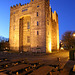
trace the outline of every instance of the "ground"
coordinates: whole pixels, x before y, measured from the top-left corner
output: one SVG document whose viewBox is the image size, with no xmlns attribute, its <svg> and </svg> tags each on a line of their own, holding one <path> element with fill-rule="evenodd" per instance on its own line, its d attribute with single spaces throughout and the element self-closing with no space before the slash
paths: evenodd
<svg viewBox="0 0 75 75">
<path fill-rule="evenodd" d="M 52 75 L 58 75 L 56 74 L 61 75 L 72 75 L 70 72 L 73 67 L 75 63 L 75 61 L 73 61 L 69 60 L 69 51 L 64 51 L 66 50 L 62 51 L 59 51 L 48 54 L 44 53 L 6 53 L 0 52 L 0 58 L 3 57 L 5 57 L 10 60 L 17 59 L 23 58 L 22 59 L 24 58 L 29 62 L 27 63 L 35 61 L 40 63 L 45 65 L 43 66 L 46 68 L 48 68 L 50 66 L 51 67 L 53 67 L 51 68 L 55 71 L 50 73 L 52 73 Z M 38 74 L 36 75 L 39 75 L 40 71 L 39 73 L 37 69 L 36 72 L 38 72 L 34 75 Z M 57 68 L 58 68 L 62 71 L 57 71 L 59 70 Z M 45 75 L 43 73 L 40 75 Z M 34 70 L 33 73 L 35 73 Z M 54 66 L 55 68 L 53 69 Z M 32 75 L 31 73 L 30 75 Z M 48 67 L 45 67 L 46 66 Z"/>
</svg>

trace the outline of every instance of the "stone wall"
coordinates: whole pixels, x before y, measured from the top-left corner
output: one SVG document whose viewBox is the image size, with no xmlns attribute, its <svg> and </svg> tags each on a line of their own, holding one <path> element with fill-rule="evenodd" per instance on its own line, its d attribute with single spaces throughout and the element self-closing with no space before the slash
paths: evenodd
<svg viewBox="0 0 75 75">
<path fill-rule="evenodd" d="M 35 1 L 30 0 L 32 1 L 28 4 L 29 3 L 22 5 L 21 4 L 11 7 L 10 12 L 10 28 L 9 35 L 10 49 L 20 51 L 18 50 L 23 51 L 39 52 L 47 52 L 47 53 L 51 52 L 51 50 L 54 46 L 54 49 L 57 49 L 57 39 L 59 37 L 59 32 L 57 35 L 58 22 L 58 18 L 56 13 L 56 11 L 53 15 L 51 9 L 49 6 L 49 0 L 33 0 Z M 28 21 L 30 24 L 30 28 L 28 28 Z M 29 38 L 30 42 L 27 42 Z M 55 37 L 57 38 L 53 38 L 54 37 Z M 57 36 L 58 34 L 58 37 Z"/>
</svg>

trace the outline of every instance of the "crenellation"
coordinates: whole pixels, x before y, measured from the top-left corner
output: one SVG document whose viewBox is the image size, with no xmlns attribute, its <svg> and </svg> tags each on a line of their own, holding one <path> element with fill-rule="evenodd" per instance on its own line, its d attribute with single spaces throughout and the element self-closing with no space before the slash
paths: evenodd
<svg viewBox="0 0 75 75">
<path fill-rule="evenodd" d="M 56 13 L 57 18 L 58 16 L 57 11 Z"/>
<path fill-rule="evenodd" d="M 26 3 L 21 5 L 21 3 L 18 4 L 20 5 L 16 4 L 16 7 L 14 4 L 13 7 L 11 6 L 12 9 L 17 9 L 19 7 L 26 6 L 30 6 L 30 5 L 35 3 L 35 1 L 37 1 L 37 2 L 41 0 L 38 0 L 38 1 L 36 0 L 31 0 L 31 2 L 26 4 Z"/>
<path fill-rule="evenodd" d="M 16 7 L 18 7 L 18 4 L 16 4 Z"/>
<path fill-rule="evenodd" d="M 52 19 L 56 22 L 57 19 L 55 18 L 58 17 L 56 13 L 56 11 L 54 11 L 54 14 L 52 11 Z"/>
<path fill-rule="evenodd" d="M 25 3 L 24 5 L 26 5 Z"/>
<path fill-rule="evenodd" d="M 29 3 L 27 3 L 27 6 L 29 6 Z"/>
<path fill-rule="evenodd" d="M 27 3 L 26 5 L 26 3 L 22 5 L 21 4 L 20 2 L 19 5 L 17 3 L 16 6 L 14 4 L 13 7 L 11 5 L 11 9 L 17 9 L 19 7 L 25 6 L 29 6 L 30 3 Z"/>
<path fill-rule="evenodd" d="M 15 7 L 15 5 L 12 6 Z"/>
<path fill-rule="evenodd" d="M 36 0 L 31 0 L 31 2 L 35 1 Z"/>
<path fill-rule="evenodd" d="M 10 10 L 13 8 L 11 5 Z"/>
<path fill-rule="evenodd" d="M 19 6 L 21 6 L 21 3 L 19 3 Z"/>
</svg>

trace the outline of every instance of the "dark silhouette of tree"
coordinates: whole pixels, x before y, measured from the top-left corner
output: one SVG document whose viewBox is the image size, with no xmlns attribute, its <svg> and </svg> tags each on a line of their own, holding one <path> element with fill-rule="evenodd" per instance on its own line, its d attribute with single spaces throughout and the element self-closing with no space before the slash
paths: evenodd
<svg viewBox="0 0 75 75">
<path fill-rule="evenodd" d="M 7 38 L 0 36 L 0 42 L 4 42 L 9 41 L 9 38 Z"/>
<path fill-rule="evenodd" d="M 4 37 L 0 36 L 0 52 L 2 50 L 9 49 L 9 39 Z"/>
<path fill-rule="evenodd" d="M 65 46 L 69 49 L 71 49 L 75 47 L 75 37 L 72 35 L 75 34 L 75 32 L 73 31 L 68 31 L 66 32 L 62 35 L 62 41 L 64 45 Z"/>
</svg>

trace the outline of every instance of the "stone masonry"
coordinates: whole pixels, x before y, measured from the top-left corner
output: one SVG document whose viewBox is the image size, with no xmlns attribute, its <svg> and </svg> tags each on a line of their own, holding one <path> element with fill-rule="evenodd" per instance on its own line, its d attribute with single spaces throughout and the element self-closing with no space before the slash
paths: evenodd
<svg viewBox="0 0 75 75">
<path fill-rule="evenodd" d="M 55 10 L 53 14 L 51 7 L 49 6 L 50 2 L 49 0 L 31 0 L 31 2 L 26 4 L 22 5 L 19 3 L 20 4 L 12 7 L 11 5 L 10 12 L 10 26 L 9 37 L 10 49 L 13 50 L 18 51 L 33 52 L 44 52 L 49 53 L 53 50 L 59 50 L 59 31 L 58 20 L 58 16 Z"/>
</svg>

